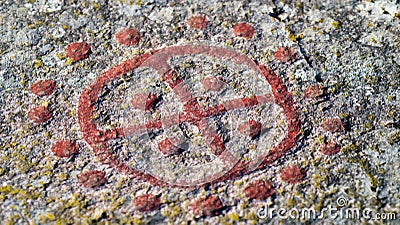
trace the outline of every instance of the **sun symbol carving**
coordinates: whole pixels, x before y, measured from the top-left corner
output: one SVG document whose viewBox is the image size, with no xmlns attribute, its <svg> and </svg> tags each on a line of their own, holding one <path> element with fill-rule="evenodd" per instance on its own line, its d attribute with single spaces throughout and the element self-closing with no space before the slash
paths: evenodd
<svg viewBox="0 0 400 225">
<path fill-rule="evenodd" d="M 270 68 L 234 50 L 212 44 L 197 43 L 197 44 L 171 46 L 152 50 L 123 62 L 99 75 L 91 84 L 82 91 L 78 104 L 78 120 L 84 140 L 91 148 L 99 160 L 129 177 L 155 185 L 176 188 L 195 188 L 234 179 L 264 168 L 283 156 L 296 145 L 301 124 L 298 111 L 292 96 L 285 84 Z M 195 215 L 201 216 L 211 215 L 224 208 L 224 203 L 217 194 L 194 199 L 190 207 Z M 262 200 L 271 196 L 275 192 L 272 184 L 266 180 L 258 179 L 247 184 L 243 192 L 249 199 Z M 79 184 L 87 188 L 98 188 L 107 184 L 106 172 L 98 170 L 90 170 L 81 172 L 78 178 Z M 69 158 L 81 152 L 75 140 L 60 139 L 51 146 L 51 153 L 60 158 Z M 72 63 L 85 60 L 94 50 L 88 42 L 75 42 L 66 47 L 66 55 Z M 163 203 L 159 195 L 148 193 L 136 197 L 132 203 L 138 211 L 144 212 L 158 209 Z M 33 123 L 42 124 L 51 122 L 53 111 L 48 105 L 32 106 L 27 116 Z M 137 46 L 141 40 L 140 32 L 134 28 L 126 28 L 115 34 L 115 40 L 123 46 Z M 281 171 L 280 176 L 283 181 L 294 184 L 302 181 L 306 175 L 306 170 L 292 164 Z M 52 95 L 57 86 L 54 80 L 37 80 L 31 87 L 31 92 L 39 97 Z M 232 27 L 232 35 L 251 41 L 256 31 L 251 24 L 239 22 Z M 281 47 L 275 51 L 275 58 L 282 63 L 293 63 L 298 57 L 291 48 Z M 210 21 L 203 15 L 190 17 L 187 23 L 190 28 L 196 30 L 206 30 Z M 324 95 L 324 88 L 315 86 L 307 89 L 305 95 L 311 99 Z M 336 154 L 341 147 L 328 142 L 323 149 L 324 154 Z M 325 126 L 329 129 L 343 129 L 338 122 L 334 123 L 327 121 Z"/>
</svg>

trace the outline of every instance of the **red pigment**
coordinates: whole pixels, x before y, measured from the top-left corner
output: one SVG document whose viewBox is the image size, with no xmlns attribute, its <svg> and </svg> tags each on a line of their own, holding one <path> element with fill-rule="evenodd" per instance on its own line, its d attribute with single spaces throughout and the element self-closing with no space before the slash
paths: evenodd
<svg viewBox="0 0 400 225">
<path fill-rule="evenodd" d="M 40 80 L 31 85 L 30 90 L 32 93 L 40 97 L 51 95 L 55 90 L 56 84 L 54 80 L 47 79 L 49 80 Z"/>
<path fill-rule="evenodd" d="M 105 177 L 105 172 L 94 170 L 90 171 L 88 171 L 81 174 L 78 178 L 79 183 L 81 183 L 81 185 L 87 188 L 94 188 L 99 187 L 103 185 L 107 182 L 107 179 Z"/>
<path fill-rule="evenodd" d="M 88 43 L 84 42 L 76 42 L 71 44 L 67 47 L 66 52 L 67 57 L 72 58 L 74 62 L 88 58 L 91 52 L 91 47 Z"/>
<path fill-rule="evenodd" d="M 116 36 L 115 36 L 118 43 L 128 46 L 137 46 L 141 38 L 140 33 L 137 29 L 133 28 L 129 28 L 116 33 Z"/>
<path fill-rule="evenodd" d="M 225 144 L 223 140 L 219 134 L 215 134 L 212 141 L 209 145 L 210 148 L 212 153 L 217 156 L 222 154 L 226 149 L 226 148 Z M 206 137 L 207 139 L 207 136 Z"/>
<path fill-rule="evenodd" d="M 51 149 L 55 156 L 59 157 L 68 158 L 74 155 L 75 154 L 79 153 L 79 147 L 76 141 L 70 140 L 59 140 L 53 145 L 52 149 Z"/>
<path fill-rule="evenodd" d="M 330 142 L 326 144 L 322 144 L 319 149 L 320 149 L 321 152 L 326 155 L 331 156 L 336 154 L 341 151 L 341 146 L 338 144 L 331 142 Z"/>
<path fill-rule="evenodd" d="M 190 207 L 195 215 L 200 216 L 208 216 L 213 215 L 223 208 L 223 204 L 219 197 L 220 196 L 210 196 L 208 197 L 202 197 L 193 201 L 190 205 Z"/>
<path fill-rule="evenodd" d="M 304 96 L 307 98 L 315 98 L 320 97 L 324 95 L 325 95 L 325 88 L 323 86 L 317 85 L 313 85 L 315 86 L 309 86 L 304 92 Z"/>
<path fill-rule="evenodd" d="M 204 88 L 205 89 L 209 91 L 218 91 L 224 86 L 224 82 L 219 78 L 214 76 L 208 76 L 202 80 L 202 84 Z"/>
<path fill-rule="evenodd" d="M 254 29 L 250 24 L 246 23 L 237 23 L 237 24 L 233 26 L 233 31 L 236 36 L 245 38 L 249 39 L 253 37 L 254 33 Z"/>
<path fill-rule="evenodd" d="M 261 130 L 262 124 L 254 120 L 250 120 L 247 122 L 245 122 L 239 125 L 238 129 L 240 133 L 251 138 L 253 138 L 257 136 L 261 133 Z"/>
<path fill-rule="evenodd" d="M 298 58 L 297 54 L 295 54 L 293 48 L 287 47 L 279 47 L 275 53 L 274 52 L 274 57 L 281 62 L 295 62 Z"/>
<path fill-rule="evenodd" d="M 176 140 L 172 140 L 168 138 L 165 138 L 165 139 L 158 143 L 158 147 L 161 152 L 165 155 L 167 156 L 174 155 L 178 154 L 180 152 L 180 148 L 173 143 L 177 141 Z"/>
<path fill-rule="evenodd" d="M 149 110 L 154 109 L 159 100 L 159 98 L 157 95 L 153 94 L 149 93 L 151 94 L 138 94 L 133 97 L 131 103 L 132 103 L 132 107 L 136 109 Z"/>
<path fill-rule="evenodd" d="M 190 27 L 194 29 L 203 30 L 207 27 L 208 23 L 207 18 L 204 16 L 192 16 L 187 22 Z"/>
<path fill-rule="evenodd" d="M 290 166 L 281 170 L 280 175 L 281 179 L 286 182 L 291 184 L 295 184 L 300 182 L 305 178 L 306 174 L 306 173 L 305 169 L 295 166 Z"/>
<path fill-rule="evenodd" d="M 144 212 L 157 210 L 161 204 L 161 201 L 159 197 L 152 194 L 145 194 L 137 197 L 133 200 L 133 204 L 138 211 Z"/>
<path fill-rule="evenodd" d="M 327 131 L 332 132 L 338 132 L 346 130 L 343 124 L 343 123 L 340 118 L 334 117 L 336 118 L 330 118 L 325 120 L 321 123 L 321 127 Z"/>
<path fill-rule="evenodd" d="M 34 122 L 38 124 L 47 122 L 52 116 L 52 111 L 46 106 L 35 106 L 30 109 L 28 113 L 28 118 Z"/>
<path fill-rule="evenodd" d="M 269 182 L 262 180 L 255 180 L 246 186 L 243 192 L 244 192 L 245 196 L 250 199 L 262 200 L 266 199 L 272 195 L 273 193 L 274 195 L 274 190 L 272 186 Z"/>
<path fill-rule="evenodd" d="M 184 46 L 175 46 L 146 53 L 142 55 L 123 62 L 119 65 L 105 72 L 83 91 L 80 97 L 78 109 L 78 116 L 81 130 L 86 141 L 92 148 L 99 160 L 110 165 L 133 178 L 139 179 L 150 183 L 154 185 L 179 187 L 186 187 L 191 184 L 172 184 L 161 180 L 149 174 L 134 169 L 130 167 L 115 154 L 110 148 L 108 141 L 116 138 L 125 137 L 124 128 L 118 128 L 110 130 L 100 130 L 92 118 L 98 98 L 100 92 L 104 86 L 110 83 L 113 79 L 117 78 L 126 73 L 133 71 L 149 59 L 153 55 L 162 52 L 161 57 L 165 55 L 172 58 L 174 55 L 205 54 L 220 58 L 228 58 L 238 63 L 246 62 L 250 63 L 255 70 L 259 70 L 271 86 L 272 90 L 273 98 L 269 95 L 230 100 L 226 103 L 214 106 L 195 112 L 178 112 L 179 118 L 179 123 L 184 122 L 194 122 L 198 123 L 204 118 L 226 112 L 228 110 L 239 108 L 244 108 L 271 101 L 279 105 L 283 110 L 288 122 L 288 127 L 286 136 L 280 143 L 276 145 L 263 156 L 263 161 L 256 169 L 262 169 L 274 162 L 288 152 L 297 142 L 301 123 L 299 117 L 298 110 L 293 99 L 292 95 L 279 77 L 272 70 L 265 66 L 252 61 L 244 55 L 228 49 L 208 46 L 195 46 L 188 45 Z M 229 172 L 216 179 L 210 179 L 210 183 L 223 181 L 247 174 L 255 169 L 249 163 L 243 160 L 237 163 Z M 150 122 L 129 127 L 134 133 L 146 132 L 150 129 L 158 130 L 163 128 L 163 124 L 169 124 L 161 120 L 150 121 Z M 182 83 L 182 81 L 171 68 L 161 75 L 172 88 Z M 177 95 L 186 102 L 187 97 L 191 95 L 185 91 L 180 91 Z M 152 62 L 163 67 L 167 60 L 163 58 Z M 207 139 L 215 140 L 212 135 L 207 137 Z M 196 119 L 194 115 L 202 115 Z M 204 184 L 194 185 L 197 186 L 204 186 Z M 235 104 L 240 101 L 242 104 Z M 203 126 L 205 130 L 208 126 Z M 222 141 L 216 141 L 218 144 Z"/>
</svg>

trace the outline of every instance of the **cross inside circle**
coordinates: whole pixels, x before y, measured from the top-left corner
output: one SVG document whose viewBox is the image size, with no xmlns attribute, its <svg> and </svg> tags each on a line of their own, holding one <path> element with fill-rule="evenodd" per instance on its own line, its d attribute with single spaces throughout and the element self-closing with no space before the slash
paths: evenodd
<svg viewBox="0 0 400 225">
<path fill-rule="evenodd" d="M 266 166 L 278 158 L 295 145 L 297 134 L 300 128 L 297 113 L 291 96 L 286 87 L 276 75 L 268 68 L 255 62 L 244 55 L 235 51 L 224 48 L 200 45 L 188 45 L 184 46 L 173 46 L 147 53 L 124 62 L 116 67 L 107 71 L 97 78 L 94 83 L 84 90 L 81 96 L 78 109 L 79 122 L 85 139 L 102 162 L 110 164 L 118 170 L 136 178 L 160 185 L 177 186 L 196 186 L 232 178 Z M 172 105 L 174 109 L 155 118 L 146 118 L 135 124 L 130 123 L 123 127 L 113 129 L 101 130 L 92 120 L 101 89 L 122 75 L 142 68 L 151 68 L 172 91 L 169 95 L 176 97 L 179 104 Z M 183 56 L 205 56 L 212 60 L 220 60 L 239 65 L 262 76 L 270 92 L 236 98 L 218 100 L 217 104 L 203 104 L 201 98 L 188 81 L 181 76 L 171 66 L 171 59 Z M 207 149 L 214 157 L 203 163 L 191 163 L 171 161 L 171 157 L 160 148 L 167 146 L 176 150 L 185 148 L 182 142 L 195 146 L 190 139 L 202 139 L 202 150 Z M 237 115 L 237 111 L 244 111 L 259 106 L 264 106 L 264 111 L 270 111 L 263 116 L 269 121 L 262 121 L 255 115 L 241 124 L 234 118 L 225 121 L 236 124 L 230 127 L 229 132 L 215 125 L 225 118 Z M 137 152 L 141 156 L 123 158 L 111 148 L 109 141 L 118 138 L 124 138 L 128 140 L 128 149 L 132 152 Z M 161 140 L 158 136 L 167 135 L 184 126 L 190 127 L 198 132 L 198 136 L 190 137 L 179 134 L 177 138 L 167 137 Z M 143 102 L 143 109 L 154 108 L 156 103 Z M 151 100 L 160 100 L 158 95 L 146 95 Z M 204 84 L 208 82 L 223 82 L 216 85 L 223 86 L 225 79 L 220 81 L 206 80 Z M 226 81 L 225 86 L 231 87 L 236 85 Z M 224 90 L 222 93 L 229 97 L 230 90 Z M 215 85 L 208 90 L 219 92 Z M 238 131 L 248 137 L 237 137 Z M 127 114 L 131 114 L 132 108 L 127 108 Z M 280 118 L 284 123 L 276 124 Z M 197 147 L 186 147 L 186 150 Z M 246 146 L 246 142 L 253 143 Z M 158 146 L 152 142 L 158 142 Z"/>
</svg>

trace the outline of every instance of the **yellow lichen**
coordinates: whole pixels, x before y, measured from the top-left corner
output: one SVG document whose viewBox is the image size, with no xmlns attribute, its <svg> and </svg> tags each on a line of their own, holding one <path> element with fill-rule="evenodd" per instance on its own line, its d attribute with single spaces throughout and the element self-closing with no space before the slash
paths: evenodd
<svg viewBox="0 0 400 225">
<path fill-rule="evenodd" d="M 387 140 L 390 145 L 393 145 L 400 142 L 400 131 L 396 132 L 395 133 L 390 135 Z"/>
<path fill-rule="evenodd" d="M 35 63 L 35 68 L 38 68 L 43 67 L 44 63 L 39 59 L 36 59 L 34 65 Z"/>
<path fill-rule="evenodd" d="M 66 55 L 62 53 L 55 53 L 56 57 L 60 59 L 60 60 L 64 60 L 66 57 Z"/>
<path fill-rule="evenodd" d="M 341 23 L 338 21 L 333 21 L 331 24 L 333 28 L 337 29 L 341 27 Z"/>
<path fill-rule="evenodd" d="M 69 65 L 67 66 L 71 65 L 73 65 L 71 64 L 75 61 L 74 60 L 73 58 L 67 58 L 66 62 L 65 60 L 65 65 Z"/>
</svg>

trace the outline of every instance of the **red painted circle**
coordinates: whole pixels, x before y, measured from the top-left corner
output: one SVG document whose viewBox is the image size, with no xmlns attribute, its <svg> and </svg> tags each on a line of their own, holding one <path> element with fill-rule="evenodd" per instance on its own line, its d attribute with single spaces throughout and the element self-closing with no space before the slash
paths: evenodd
<svg viewBox="0 0 400 225">
<path fill-rule="evenodd" d="M 300 128 L 300 122 L 296 108 L 291 94 L 281 80 L 272 70 L 265 66 L 253 61 L 243 54 L 223 48 L 198 45 L 189 45 L 185 46 L 174 46 L 146 53 L 142 55 L 126 61 L 102 74 L 89 86 L 82 92 L 79 103 L 78 112 L 78 116 L 81 130 L 86 141 L 93 149 L 98 158 L 104 163 L 108 163 L 119 171 L 125 173 L 133 178 L 141 179 L 156 185 L 167 186 L 179 186 L 183 187 L 200 185 L 180 184 L 172 184 L 159 179 L 149 174 L 130 167 L 111 151 L 108 141 L 117 138 L 124 137 L 126 133 L 126 128 L 119 128 L 112 130 L 100 130 L 91 118 L 100 92 L 103 87 L 114 79 L 119 77 L 124 74 L 132 71 L 141 66 L 149 66 L 157 70 L 164 80 L 172 88 L 180 85 L 179 79 L 174 71 L 169 68 L 165 62 L 171 57 L 175 55 L 200 54 L 204 54 L 221 58 L 227 58 L 235 63 L 244 64 L 263 75 L 272 88 L 273 102 L 281 107 L 287 120 L 287 130 L 286 135 L 282 141 L 276 145 L 266 154 L 258 158 L 261 163 L 254 164 L 239 159 L 231 168 L 228 172 L 221 174 L 216 174 L 217 179 L 205 179 L 201 185 L 232 179 L 241 175 L 249 173 L 255 169 L 259 169 L 264 168 L 282 156 L 290 149 L 295 146 Z M 230 101 L 227 108 L 216 106 L 209 110 L 205 111 L 198 107 L 187 99 L 183 119 L 179 121 L 193 122 L 197 121 L 200 130 L 201 126 L 201 119 L 207 117 L 221 113 L 231 109 L 238 108 L 237 100 L 245 107 L 249 107 L 268 102 L 268 96 L 263 95 L 235 100 Z M 163 121 L 150 121 L 150 122 L 129 128 L 132 132 L 146 131 L 149 129 L 160 129 L 163 125 Z M 219 156 L 225 152 L 223 143 L 214 135 L 213 140 L 210 144 L 211 149 L 215 150 L 215 154 Z M 182 98 L 190 95 L 185 88 L 177 88 L 176 94 Z M 158 56 L 150 58 L 153 54 Z"/>
</svg>

